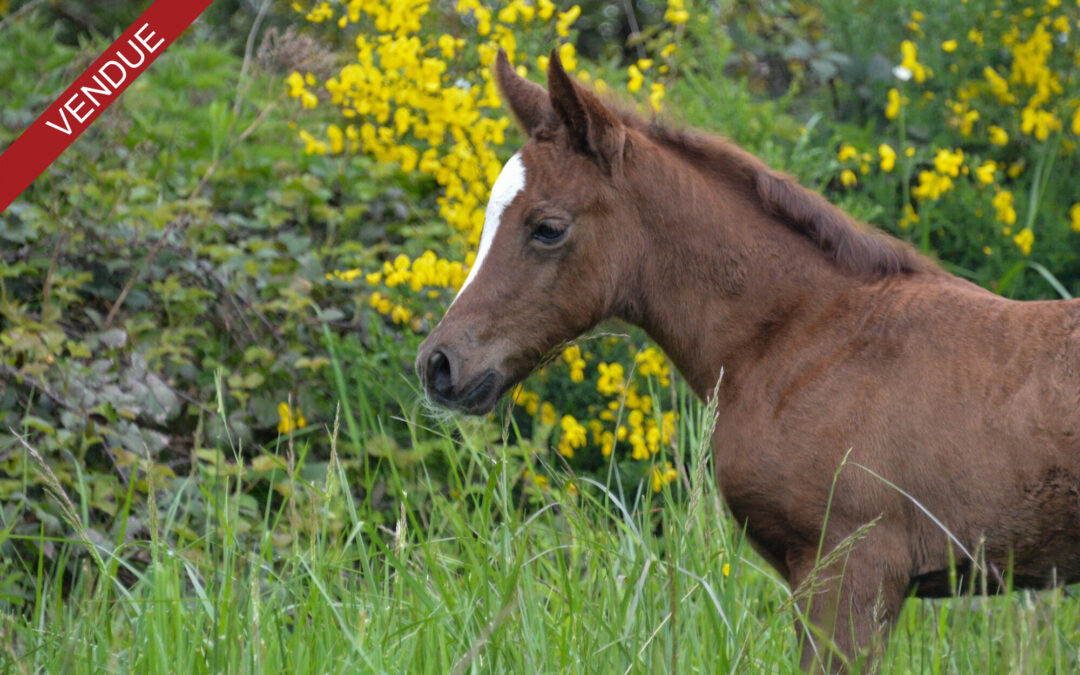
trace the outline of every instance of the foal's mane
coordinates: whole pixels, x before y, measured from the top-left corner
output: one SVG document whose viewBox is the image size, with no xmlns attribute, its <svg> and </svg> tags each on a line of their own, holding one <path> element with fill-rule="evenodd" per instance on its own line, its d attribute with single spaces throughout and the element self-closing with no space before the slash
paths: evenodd
<svg viewBox="0 0 1080 675">
<path fill-rule="evenodd" d="M 700 170 L 742 190 L 766 212 L 776 217 L 788 227 L 809 239 L 831 261 L 845 271 L 864 278 L 875 279 L 886 276 L 941 270 L 935 263 L 918 253 L 908 244 L 855 220 L 817 193 L 802 186 L 791 176 L 772 169 L 758 158 L 729 141 L 697 131 L 673 128 L 655 121 L 646 123 L 635 115 L 619 111 L 624 124 L 636 129 Z"/>
</svg>

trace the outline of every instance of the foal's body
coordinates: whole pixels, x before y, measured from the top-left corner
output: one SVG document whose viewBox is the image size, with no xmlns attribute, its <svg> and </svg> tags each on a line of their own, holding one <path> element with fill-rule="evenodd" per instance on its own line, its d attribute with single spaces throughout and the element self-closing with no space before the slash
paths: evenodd
<svg viewBox="0 0 1080 675">
<path fill-rule="evenodd" d="M 912 502 L 917 501 L 972 552 L 984 537 L 986 562 L 1004 572 L 1011 562 L 1017 585 L 1045 586 L 1054 581 L 1080 581 L 1080 307 L 1075 303 L 1013 303 L 966 284 L 909 278 L 849 289 L 800 310 L 801 317 L 765 327 L 774 335 L 732 347 L 720 395 L 714 448 L 720 485 L 730 508 L 769 560 L 796 585 L 814 561 L 833 476 L 850 448 L 849 464 L 839 473 L 830 515 L 826 550 L 860 525 L 881 517 L 862 545 L 879 571 L 885 568 L 897 599 L 910 590 L 926 596 L 948 594 L 948 535 Z M 963 568 L 965 553 L 954 549 L 951 555 Z"/>
<path fill-rule="evenodd" d="M 1080 581 L 1080 302 L 1012 302 L 946 273 L 899 241 L 866 230 L 823 200 L 726 141 L 654 128 L 611 110 L 570 80 L 553 54 L 547 91 L 517 76 L 501 57 L 495 75 L 509 106 L 531 137 L 514 162 L 515 177 L 489 208 L 484 261 L 419 351 L 418 370 L 432 399 L 474 413 L 488 412 L 502 393 L 528 374 L 546 352 L 611 316 L 642 326 L 663 348 L 700 397 L 710 395 L 722 372 L 714 446 L 717 476 L 726 502 L 755 545 L 795 589 L 804 583 L 817 561 L 870 522 L 864 537 L 818 576 L 800 602 L 817 630 L 850 656 L 897 616 L 906 595 L 950 595 L 950 567 L 982 566 L 996 576 L 1011 571 L 1018 586 Z M 816 652 L 806 647 L 803 661 L 809 666 Z"/>
<path fill-rule="evenodd" d="M 939 596 L 956 592 L 949 587 L 950 560 L 962 571 L 970 561 L 964 551 L 950 545 L 949 533 L 973 555 L 981 542 L 987 568 L 1013 572 L 1015 585 L 1038 587 L 1080 581 L 1080 301 L 1018 302 L 1006 300 L 917 258 L 910 271 L 867 280 L 837 266 L 817 245 L 744 196 L 685 163 L 668 182 L 686 193 L 669 200 L 663 233 L 648 244 L 663 267 L 645 276 L 666 281 L 646 288 L 645 301 L 627 318 L 643 326 L 665 350 L 700 397 L 709 396 L 723 368 L 714 445 L 717 476 L 727 504 L 759 550 L 797 588 L 820 556 L 821 529 L 828 513 L 825 553 L 862 525 L 880 518 L 843 564 L 842 606 L 810 605 L 811 619 L 839 611 L 836 641 L 846 651 L 869 640 L 878 623 L 895 617 L 906 595 Z M 729 270 L 740 260 L 755 261 L 725 285 L 710 274 L 693 273 L 710 253 Z M 708 213 L 737 213 L 723 225 Z M 687 203 L 695 213 L 677 213 Z"/>
</svg>

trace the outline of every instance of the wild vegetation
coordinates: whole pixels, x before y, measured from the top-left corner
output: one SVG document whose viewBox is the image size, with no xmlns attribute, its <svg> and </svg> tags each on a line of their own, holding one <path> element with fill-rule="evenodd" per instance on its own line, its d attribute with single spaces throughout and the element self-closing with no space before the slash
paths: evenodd
<svg viewBox="0 0 1080 675">
<path fill-rule="evenodd" d="M 1080 8 L 1067 1 L 874 2 L 853 12 L 850 2 L 552 4 L 546 2 L 349 2 L 233 4 L 204 17 L 0 218 L 0 660 L 5 671 L 159 670 L 512 671 L 797 670 L 792 595 L 751 551 L 722 509 L 704 449 L 708 419 L 658 349 L 617 324 L 556 354 L 491 420 L 464 420 L 430 415 L 418 397 L 411 359 L 472 263 L 489 186 L 520 139 L 498 101 L 487 67 L 500 45 L 538 82 L 552 46 L 578 78 L 641 112 L 723 133 L 865 220 L 936 254 L 951 271 L 1013 298 L 1057 298 L 1080 292 L 1080 80 Z M 1061 591 L 908 604 L 885 659 L 889 671 L 1074 672 L 1080 662 L 1080 602 Z M 133 17 L 86 27 L 59 2 L 30 9 L 0 1 L 0 148 L 8 145 Z"/>
</svg>

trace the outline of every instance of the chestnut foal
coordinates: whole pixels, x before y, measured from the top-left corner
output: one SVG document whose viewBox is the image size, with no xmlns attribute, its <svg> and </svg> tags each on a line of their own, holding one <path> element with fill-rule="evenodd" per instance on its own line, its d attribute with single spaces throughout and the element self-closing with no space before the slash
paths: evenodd
<svg viewBox="0 0 1080 675">
<path fill-rule="evenodd" d="M 699 133 L 674 131 L 614 110 L 568 76 L 554 52 L 549 62 L 547 90 L 518 76 L 501 53 L 494 72 L 502 97 L 530 139 L 508 163 L 493 187 L 476 263 L 447 314 L 419 348 L 417 370 L 431 401 L 472 414 L 488 413 L 502 394 L 527 376 L 546 353 L 612 316 L 640 326 L 662 347 L 700 398 L 712 392 L 723 367 L 713 447 L 718 483 L 731 511 L 759 551 L 795 589 L 805 582 L 820 558 L 862 527 L 863 537 L 814 579 L 813 592 L 799 600 L 819 641 L 805 640 L 802 664 L 812 666 L 824 639 L 851 658 L 894 621 L 906 596 L 951 595 L 950 560 L 969 571 L 978 550 L 991 571 L 1011 569 L 1016 587 L 1080 581 L 1080 301 L 1013 302 L 946 273 L 904 243 L 861 225 L 817 195 L 728 142 Z"/>
</svg>

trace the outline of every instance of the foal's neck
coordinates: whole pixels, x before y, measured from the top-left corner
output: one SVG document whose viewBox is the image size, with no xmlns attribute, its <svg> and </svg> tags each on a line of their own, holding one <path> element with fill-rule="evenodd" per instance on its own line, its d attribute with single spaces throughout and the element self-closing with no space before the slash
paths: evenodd
<svg viewBox="0 0 1080 675">
<path fill-rule="evenodd" d="M 765 211 L 759 200 L 719 177 L 701 172 L 678 160 L 673 171 L 667 166 L 662 189 L 671 192 L 658 199 L 656 181 L 648 190 L 642 185 L 642 211 L 652 239 L 642 265 L 641 284 L 625 318 L 641 326 L 663 348 L 698 395 L 703 398 L 711 394 L 723 367 L 726 393 L 737 387 L 738 371 L 771 356 L 774 343 L 801 321 L 811 321 L 848 290 L 863 282 L 838 267 L 815 243 Z"/>
</svg>

